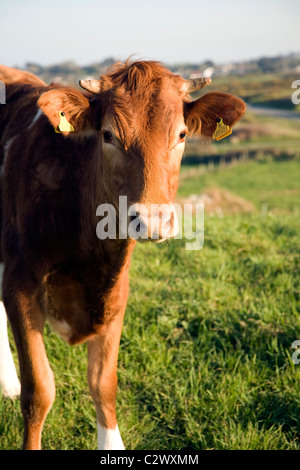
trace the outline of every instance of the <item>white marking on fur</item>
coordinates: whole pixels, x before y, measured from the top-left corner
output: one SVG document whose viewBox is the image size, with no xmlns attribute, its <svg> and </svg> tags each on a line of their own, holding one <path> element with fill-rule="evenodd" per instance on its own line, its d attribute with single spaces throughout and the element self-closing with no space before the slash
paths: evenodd
<svg viewBox="0 0 300 470">
<path fill-rule="evenodd" d="M 115 429 L 109 429 L 105 428 L 98 423 L 97 422 L 98 444 L 98 450 L 125 450 L 125 448 L 119 431 L 118 424 Z"/>
<path fill-rule="evenodd" d="M 53 317 L 49 317 L 48 319 L 50 324 L 57 333 L 66 341 L 68 341 L 71 335 L 72 331 L 72 330 L 69 324 L 64 320 L 59 320 Z"/>
<path fill-rule="evenodd" d="M 20 395 L 20 383 L 17 374 L 9 344 L 7 328 L 7 318 L 5 308 L 3 302 L 0 302 L 0 390 L 4 397 L 14 398 Z"/>
<path fill-rule="evenodd" d="M 43 113 L 41 109 L 39 108 L 37 111 L 37 112 L 32 122 L 28 128 L 29 131 L 35 124 L 39 118 Z"/>
</svg>

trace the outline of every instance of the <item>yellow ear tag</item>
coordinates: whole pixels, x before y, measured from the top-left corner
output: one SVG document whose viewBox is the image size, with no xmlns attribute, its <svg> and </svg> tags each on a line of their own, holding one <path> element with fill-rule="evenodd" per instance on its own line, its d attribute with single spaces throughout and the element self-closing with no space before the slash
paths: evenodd
<svg viewBox="0 0 300 470">
<path fill-rule="evenodd" d="M 218 118 L 216 119 L 217 125 L 215 132 L 214 131 L 212 138 L 218 141 L 228 136 L 232 133 L 232 131 L 231 127 L 223 123 L 223 122 L 222 118 Z"/>
<path fill-rule="evenodd" d="M 55 132 L 57 133 L 66 132 L 73 132 L 74 130 L 73 126 L 68 122 L 65 116 L 65 113 L 63 112 L 59 112 L 60 120 L 60 122 L 57 128 L 55 128 Z"/>
</svg>

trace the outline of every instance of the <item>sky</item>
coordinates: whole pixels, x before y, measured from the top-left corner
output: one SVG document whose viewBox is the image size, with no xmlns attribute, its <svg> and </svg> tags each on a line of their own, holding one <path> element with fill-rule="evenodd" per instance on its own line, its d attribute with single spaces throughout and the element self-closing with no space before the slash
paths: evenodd
<svg viewBox="0 0 300 470">
<path fill-rule="evenodd" d="M 74 61 L 81 66 L 99 62 L 108 57 L 124 60 L 134 53 L 136 58 L 153 59 L 169 64 L 210 60 L 219 64 L 254 59 L 264 56 L 268 57 L 300 51 L 300 0 L 151 0 L 147 1 L 137 0 L 0 0 L 0 63 L 10 66 L 22 66 L 28 62 L 50 65 L 68 61 Z"/>
</svg>

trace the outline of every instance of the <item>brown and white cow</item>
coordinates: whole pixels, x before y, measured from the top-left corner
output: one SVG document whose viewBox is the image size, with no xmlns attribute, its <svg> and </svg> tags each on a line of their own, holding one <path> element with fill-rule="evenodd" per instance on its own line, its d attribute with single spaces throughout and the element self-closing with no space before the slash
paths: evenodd
<svg viewBox="0 0 300 470">
<path fill-rule="evenodd" d="M 70 87 L 48 86 L 32 75 L 0 66 L 0 79 L 6 83 L 6 105 L 0 105 L 0 138 L 2 214 L 3 303 L 0 313 L 0 325 L 3 329 L 0 338 L 0 381 L 4 394 L 12 396 L 18 394 L 19 384 L 11 356 L 7 339 L 5 309 L 12 328 L 18 352 L 21 384 L 21 407 L 24 420 L 24 449 L 40 449 L 43 423 L 55 397 L 54 378 L 47 359 L 43 339 L 43 330 L 46 319 L 71 344 L 88 342 L 88 383 L 96 408 L 99 449 L 124 449 L 118 429 L 115 411 L 118 349 L 128 293 L 128 273 L 131 256 L 136 240 L 128 236 L 101 240 L 96 236 L 97 206 L 109 203 L 118 210 L 119 196 L 127 196 L 128 205 L 165 204 L 169 209 L 164 216 L 168 232 L 164 233 L 163 223 L 155 237 L 146 216 L 141 212 L 135 213 L 144 239 L 160 241 L 176 233 L 176 214 L 172 208 L 177 189 L 179 170 L 187 133 L 200 133 L 211 137 L 216 128 L 216 119 L 221 118 L 228 125 L 233 125 L 244 113 L 245 105 L 239 98 L 223 93 L 209 93 L 192 102 L 188 94 L 204 86 L 208 80 L 187 81 L 171 73 L 157 62 L 138 61 L 131 63 L 117 64 L 98 80 L 79 82 L 88 93 Z M 74 131 L 55 132 L 60 124 L 60 112 L 73 127 Z"/>
</svg>

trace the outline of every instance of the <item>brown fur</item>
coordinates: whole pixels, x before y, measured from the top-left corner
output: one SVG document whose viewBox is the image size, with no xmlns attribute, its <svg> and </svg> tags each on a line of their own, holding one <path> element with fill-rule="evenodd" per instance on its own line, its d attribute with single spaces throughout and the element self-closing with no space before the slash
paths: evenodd
<svg viewBox="0 0 300 470">
<path fill-rule="evenodd" d="M 135 240 L 98 240 L 95 233 L 97 223 L 96 208 L 101 202 L 117 205 L 119 195 L 127 195 L 129 203 L 171 203 L 175 199 L 182 150 L 176 151 L 180 132 L 185 129 L 211 135 L 215 128 L 215 117 L 223 117 L 226 124 L 233 124 L 243 113 L 246 107 L 239 99 L 230 95 L 210 93 L 193 103 L 184 94 L 184 79 L 173 75 L 157 62 L 136 62 L 116 65 L 103 77 L 104 89 L 99 95 L 86 95 L 69 87 L 46 86 L 42 81 L 12 69 L 0 68 L 0 78 L 7 83 L 7 104 L 0 109 L 0 151 L 5 159 L 2 180 L 2 253 L 5 266 L 3 285 L 3 297 L 18 349 L 22 382 L 21 403 L 25 426 L 24 449 L 40 448 L 42 425 L 55 396 L 54 382 L 43 345 L 42 334 L 45 320 L 66 322 L 70 329 L 68 340 L 71 344 L 87 341 L 89 354 L 88 377 L 90 388 L 96 407 L 98 421 L 103 427 L 114 428 L 116 424 L 115 407 L 117 354 L 128 293 L 128 271 Z M 102 134 L 103 126 L 108 125 L 115 134 L 115 146 L 112 155 L 105 153 Z M 60 111 L 64 112 L 76 131 L 56 134 Z M 32 124 L 39 108 L 44 113 Z"/>
<path fill-rule="evenodd" d="M 46 86 L 46 83 L 34 75 L 28 72 L 21 71 L 13 68 L 7 67 L 3 65 L 0 65 L 0 72 L 1 80 L 5 82 L 6 84 L 7 85 L 19 82 L 23 84 L 28 84 L 34 86 Z"/>
</svg>

